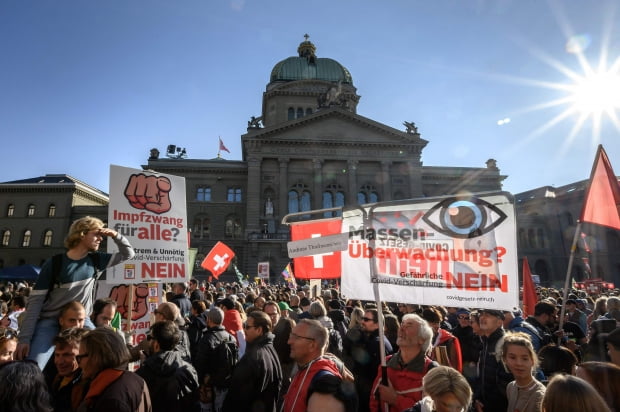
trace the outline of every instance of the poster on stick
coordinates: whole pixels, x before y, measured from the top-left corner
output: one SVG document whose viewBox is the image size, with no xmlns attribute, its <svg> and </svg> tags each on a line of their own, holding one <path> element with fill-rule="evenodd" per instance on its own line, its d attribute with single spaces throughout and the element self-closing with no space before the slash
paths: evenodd
<svg viewBox="0 0 620 412">
<path fill-rule="evenodd" d="M 108 226 L 128 238 L 136 253 L 135 257 L 131 260 L 107 270 L 107 282 L 111 284 L 134 284 L 158 282 L 168 283 L 189 281 L 191 274 L 188 250 L 187 232 L 185 179 L 181 177 L 111 165 L 110 170 L 110 199 L 108 219 Z M 116 247 L 112 242 L 108 242 L 108 252 L 114 252 Z"/>
</svg>

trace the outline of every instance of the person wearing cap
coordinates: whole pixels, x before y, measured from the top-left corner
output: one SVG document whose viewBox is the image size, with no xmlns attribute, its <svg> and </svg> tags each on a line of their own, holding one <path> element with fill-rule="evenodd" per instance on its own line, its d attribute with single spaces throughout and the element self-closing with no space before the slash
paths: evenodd
<svg viewBox="0 0 620 412">
<path fill-rule="evenodd" d="M 465 308 L 458 308 L 456 313 L 458 324 L 451 332 L 459 341 L 461 349 L 462 362 L 463 366 L 463 375 L 467 378 L 470 383 L 474 382 L 478 375 L 477 370 L 477 365 L 481 348 L 481 343 L 479 337 L 475 335 L 471 323 L 470 311 Z"/>
<path fill-rule="evenodd" d="M 474 392 L 475 405 L 477 409 L 483 408 L 484 411 L 506 411 L 508 404 L 506 389 L 508 383 L 514 380 L 512 374 L 508 373 L 501 362 L 496 356 L 496 348 L 499 341 L 504 338 L 505 332 L 503 328 L 504 314 L 502 310 L 488 309 L 479 309 L 479 318 L 482 347 L 479 360 L 478 368 L 479 376 Z"/>
<path fill-rule="evenodd" d="M 288 303 L 284 301 L 281 301 L 277 303 L 280 310 L 281 317 L 284 318 L 289 318 L 292 311 L 292 310 L 288 304 Z"/>
<path fill-rule="evenodd" d="M 328 303 L 329 310 L 327 316 L 331 319 L 335 329 L 340 334 L 343 341 L 344 342 L 348 329 L 347 325 L 350 321 L 347 317 L 343 309 L 344 307 L 341 301 L 337 299 L 331 299 Z"/>
<path fill-rule="evenodd" d="M 541 340 L 535 327 L 531 325 L 524 320 L 522 316 L 522 311 L 518 308 L 514 308 L 509 311 L 504 311 L 504 320 L 503 325 L 505 330 L 512 332 L 521 332 L 525 333 L 529 336 L 534 348 L 535 352 L 538 352 L 540 350 L 541 346 L 540 347 Z"/>
</svg>

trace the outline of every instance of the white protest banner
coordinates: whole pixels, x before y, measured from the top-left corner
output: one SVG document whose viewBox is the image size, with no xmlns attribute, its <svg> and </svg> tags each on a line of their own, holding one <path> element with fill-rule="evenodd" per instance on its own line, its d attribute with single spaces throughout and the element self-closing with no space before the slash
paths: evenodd
<svg viewBox="0 0 620 412">
<path fill-rule="evenodd" d="M 349 233 L 348 251 L 342 253 L 342 274 L 341 293 L 348 298 L 375 300 L 374 286 L 378 286 L 380 298 L 384 301 L 434 305 L 503 309 L 518 307 L 518 275 L 515 213 L 512 196 L 506 193 L 484 195 L 456 196 L 442 198 L 378 203 L 363 210 L 343 211 L 342 233 Z"/>
<path fill-rule="evenodd" d="M 192 268 L 189 264 L 188 253 L 185 179 L 180 177 L 110 165 L 110 199 L 108 219 L 108 226 L 128 238 L 136 253 L 135 257 L 131 260 L 107 270 L 107 284 L 132 284 L 158 282 L 183 282 L 190 279 Z M 112 242 L 108 242 L 108 251 L 113 252 L 116 247 Z"/>
</svg>

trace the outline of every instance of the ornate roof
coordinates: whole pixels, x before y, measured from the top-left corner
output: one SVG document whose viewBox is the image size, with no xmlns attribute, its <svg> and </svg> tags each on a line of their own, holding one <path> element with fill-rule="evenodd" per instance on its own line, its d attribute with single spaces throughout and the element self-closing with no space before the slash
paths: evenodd
<svg viewBox="0 0 620 412">
<path fill-rule="evenodd" d="M 315 54 L 316 48 L 314 44 L 308 40 L 309 36 L 305 35 L 306 40 L 299 45 L 298 50 L 298 57 L 290 57 L 279 62 L 274 66 L 271 73 L 270 82 L 315 79 L 333 82 L 341 82 L 345 84 L 353 84 L 352 78 L 350 72 L 342 65 L 333 59 L 327 58 L 318 58 Z"/>
</svg>

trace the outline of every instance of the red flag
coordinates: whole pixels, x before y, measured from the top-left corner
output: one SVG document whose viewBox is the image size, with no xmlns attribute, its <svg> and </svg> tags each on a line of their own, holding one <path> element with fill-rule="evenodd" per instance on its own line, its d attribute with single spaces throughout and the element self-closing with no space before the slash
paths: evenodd
<svg viewBox="0 0 620 412">
<path fill-rule="evenodd" d="M 221 151 L 225 151 L 229 153 L 230 153 L 229 149 L 227 148 L 226 147 L 220 137 L 219 140 L 219 150 Z"/>
<path fill-rule="evenodd" d="M 612 168 L 606 153 L 600 144 L 592 170 L 589 184 L 580 219 L 583 222 L 587 222 L 610 227 L 620 230 L 620 186 Z"/>
<path fill-rule="evenodd" d="M 326 279 L 339 278 L 341 275 L 341 259 L 340 252 L 328 252 L 329 253 L 294 258 L 295 276 L 298 279 Z M 294 241 L 316 237 L 327 236 L 341 233 L 342 220 L 338 218 L 336 219 L 327 219 L 316 221 L 297 223 L 291 225 L 291 240 Z"/>
<path fill-rule="evenodd" d="M 228 246 L 223 243 L 218 241 L 205 258 L 201 264 L 203 268 L 210 271 L 217 280 L 220 274 L 226 270 L 231 262 L 235 254 Z"/>
<path fill-rule="evenodd" d="M 527 258 L 525 257 L 523 260 L 522 276 L 523 288 L 523 317 L 526 318 L 527 316 L 534 315 L 534 308 L 538 300 L 534 283 L 531 274 Z"/>
</svg>

